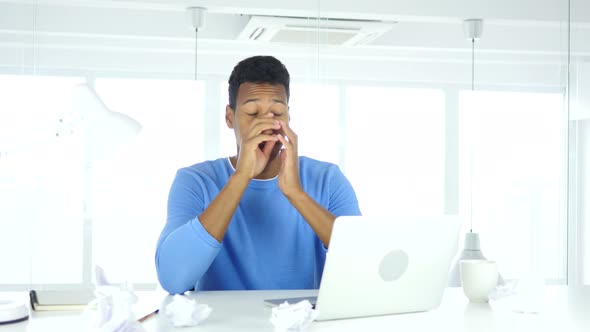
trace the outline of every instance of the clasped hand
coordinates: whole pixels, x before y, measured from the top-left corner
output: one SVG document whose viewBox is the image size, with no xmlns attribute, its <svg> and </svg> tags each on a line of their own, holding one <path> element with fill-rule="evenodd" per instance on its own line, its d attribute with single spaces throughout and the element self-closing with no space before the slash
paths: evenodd
<svg viewBox="0 0 590 332">
<path fill-rule="evenodd" d="M 278 173 L 278 179 L 279 187 L 283 194 L 288 197 L 298 192 L 302 191 L 299 174 L 299 163 L 297 147 L 297 136 L 294 131 L 290 128 L 286 122 L 269 117 L 267 118 L 259 118 L 253 121 L 250 127 L 249 131 L 243 139 L 239 150 L 236 168 L 236 173 L 240 173 L 246 175 L 250 179 L 254 178 L 262 173 L 270 166 L 275 166 L 271 163 L 279 156 L 280 166 Z"/>
</svg>

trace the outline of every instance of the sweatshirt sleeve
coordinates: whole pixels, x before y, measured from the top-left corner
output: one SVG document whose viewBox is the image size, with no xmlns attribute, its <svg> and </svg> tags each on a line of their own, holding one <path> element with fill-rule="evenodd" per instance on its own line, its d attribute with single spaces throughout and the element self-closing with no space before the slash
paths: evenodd
<svg viewBox="0 0 590 332">
<path fill-rule="evenodd" d="M 203 187 L 198 177 L 185 170 L 181 170 L 177 173 L 170 190 L 168 202 L 167 222 L 161 234 L 157 244 L 155 261 L 158 278 L 162 287 L 171 294 L 181 294 L 189 290 L 196 289 L 198 283 L 220 251 L 221 244 L 207 232 L 198 219 L 205 208 Z"/>
<path fill-rule="evenodd" d="M 332 165 L 330 172 L 330 196 L 328 209 L 330 213 L 336 216 L 354 216 L 361 215 L 361 213 L 355 192 L 351 184 L 337 165 Z"/>
</svg>

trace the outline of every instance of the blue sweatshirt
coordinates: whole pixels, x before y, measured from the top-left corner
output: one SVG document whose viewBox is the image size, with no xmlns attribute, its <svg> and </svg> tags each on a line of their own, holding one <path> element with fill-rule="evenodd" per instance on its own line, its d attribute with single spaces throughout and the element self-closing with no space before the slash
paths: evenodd
<svg viewBox="0 0 590 332">
<path fill-rule="evenodd" d="M 198 217 L 222 189 L 235 170 L 227 157 L 179 169 L 169 192 L 167 221 L 158 241 L 155 260 L 159 281 L 163 288 L 172 294 L 183 293 L 188 290 L 300 289 L 318 289 L 325 261 L 326 249 L 311 227 L 280 191 L 277 177 L 267 180 L 251 180 L 232 218 L 222 243 L 211 236 L 200 223 Z M 299 156 L 300 177 L 303 189 L 319 204 L 336 216 L 351 215 L 361 215 L 353 188 L 336 165 Z"/>
</svg>

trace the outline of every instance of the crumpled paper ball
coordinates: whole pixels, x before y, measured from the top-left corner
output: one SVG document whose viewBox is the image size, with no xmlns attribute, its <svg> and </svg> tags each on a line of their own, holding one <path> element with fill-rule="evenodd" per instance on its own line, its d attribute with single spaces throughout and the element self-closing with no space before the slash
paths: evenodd
<svg viewBox="0 0 590 332">
<path fill-rule="evenodd" d="M 119 286 L 111 285 L 108 281 L 102 268 L 96 265 L 95 269 L 96 279 L 95 300 L 88 304 L 82 315 L 89 326 L 89 331 L 112 332 L 144 332 L 145 330 L 142 325 L 138 322 L 132 310 L 132 306 L 136 303 L 138 299 L 131 283 L 125 283 Z"/>
<path fill-rule="evenodd" d="M 314 309 L 308 300 L 304 300 L 294 304 L 290 304 L 285 302 L 274 308 L 272 310 L 270 321 L 277 330 L 303 330 L 309 327 L 319 314 L 319 311 Z"/>
<path fill-rule="evenodd" d="M 173 298 L 172 302 L 165 306 L 165 315 L 172 323 L 175 327 L 190 326 L 195 326 L 208 318 L 212 310 L 207 304 L 198 304 L 195 299 L 191 299 L 183 295 L 176 294 Z"/>
</svg>

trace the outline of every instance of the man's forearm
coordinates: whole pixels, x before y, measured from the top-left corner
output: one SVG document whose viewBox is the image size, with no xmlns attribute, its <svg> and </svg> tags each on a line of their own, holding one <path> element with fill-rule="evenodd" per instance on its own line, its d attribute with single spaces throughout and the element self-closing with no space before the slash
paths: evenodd
<svg viewBox="0 0 590 332">
<path fill-rule="evenodd" d="M 336 217 L 320 205 L 305 192 L 301 191 L 291 197 L 287 197 L 290 202 L 298 211 L 308 223 L 320 239 L 326 248 L 329 246 L 334 221 Z"/>
<path fill-rule="evenodd" d="M 227 183 L 224 187 L 199 217 L 199 220 L 208 233 L 220 242 L 221 242 L 227 230 L 230 221 L 239 203 L 244 192 L 248 185 L 249 181 L 247 177 L 234 173 L 229 179 Z"/>
<path fill-rule="evenodd" d="M 160 283 L 163 288 L 171 294 L 183 294 L 185 291 L 193 289 L 208 269 L 220 250 L 221 245 L 212 240 L 208 241 L 203 240 L 203 235 L 199 236 L 199 232 L 206 232 L 203 227 L 195 227 L 192 223 L 200 224 L 198 220 L 194 219 L 173 231 L 164 239 L 158 243 L 156 254 L 156 267 Z M 191 260 L 186 260 L 186 253 L 190 253 Z"/>
</svg>

